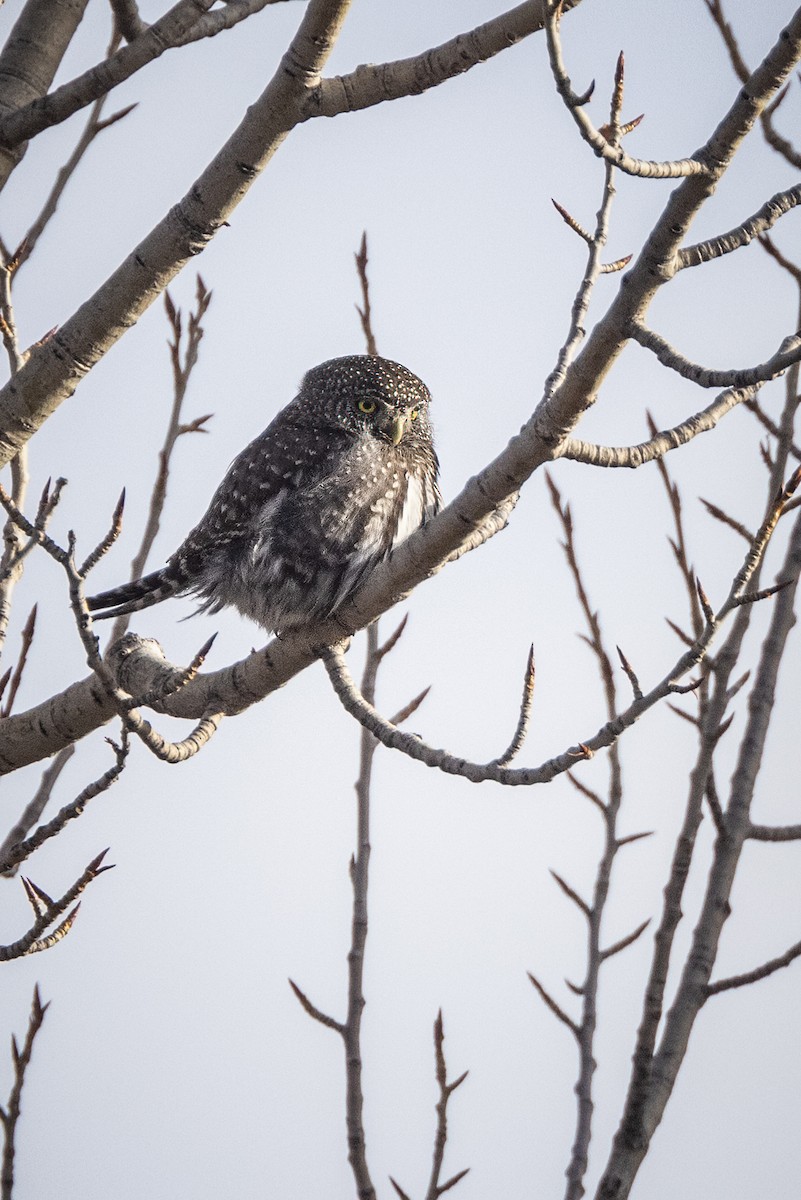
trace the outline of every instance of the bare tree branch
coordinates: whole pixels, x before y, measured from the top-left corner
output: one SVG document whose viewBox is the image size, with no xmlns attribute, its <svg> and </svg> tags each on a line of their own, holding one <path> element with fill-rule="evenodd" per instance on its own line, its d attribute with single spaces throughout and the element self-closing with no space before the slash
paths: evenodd
<svg viewBox="0 0 801 1200">
<path fill-rule="evenodd" d="M 437 47 L 426 50 L 409 58 L 388 63 L 364 65 L 347 75 L 322 79 L 314 98 L 314 115 L 331 117 L 342 113 L 358 111 L 388 101 L 420 94 L 466 72 L 509 48 L 524 38 L 542 30 L 544 25 L 542 0 L 526 0 L 485 23 L 453 38 Z M 565 0 L 564 11 L 575 8 L 581 0 Z"/>
<path fill-rule="evenodd" d="M 76 882 L 57 900 L 52 900 L 29 880 L 23 880 L 28 897 L 38 915 L 32 927 L 25 935 L 9 945 L 0 946 L 0 963 L 19 958 L 49 948 L 63 937 L 70 929 L 78 910 L 78 905 L 54 932 L 46 936 L 47 931 L 95 878 L 112 867 L 100 865 L 108 851 L 104 851 L 90 863 Z"/>
<path fill-rule="evenodd" d="M 75 3 L 54 7 L 49 0 L 26 0 L 0 55 L 0 119 L 40 97 L 48 90 L 84 13 L 87 0 L 79 0 Z M 0 140 L 0 190 L 23 157 L 27 146 L 21 144 L 9 150 Z M 47 37 L 40 36 L 45 28 Z"/>
<path fill-rule="evenodd" d="M 771 842 L 779 842 L 801 840 L 801 824 L 782 826 L 769 826 L 758 824 L 751 824 L 747 833 L 747 837 L 753 840 Z"/>
<path fill-rule="evenodd" d="M 40 787 L 20 819 L 11 830 L 0 847 L 0 874 L 13 875 L 20 864 L 45 842 L 59 833 L 68 822 L 80 816 L 91 799 L 107 790 L 119 777 L 125 767 L 129 748 L 128 734 L 123 727 L 120 744 L 107 739 L 115 754 L 115 762 L 102 776 L 86 785 L 72 802 L 64 806 L 51 820 L 36 828 L 29 838 L 25 836 L 33 823 L 38 819 L 48 800 L 60 771 L 75 750 L 70 746 L 61 751 L 50 768 L 44 773 Z"/>
<path fill-rule="evenodd" d="M 523 692 L 518 723 L 511 741 L 507 749 L 494 761 L 497 766 L 507 766 L 517 755 L 524 743 L 530 723 L 533 703 L 535 680 L 535 670 L 534 651 L 532 646 L 529 651 L 524 679 Z M 396 720 L 391 724 L 399 724 Z"/>
<path fill-rule="evenodd" d="M 14 1079 L 6 1106 L 0 1110 L 0 1120 L 3 1130 L 3 1145 L 2 1166 L 0 1170 L 0 1199 L 5 1200 L 12 1200 L 14 1181 L 15 1145 L 16 1129 L 21 1110 L 21 1098 L 27 1070 L 30 1063 L 34 1044 L 49 1005 L 41 1003 L 38 985 L 34 989 L 28 1027 L 22 1050 L 18 1048 L 16 1040 L 12 1035 L 12 1052 L 14 1071 Z"/>
<path fill-rule="evenodd" d="M 659 162 L 636 159 L 625 153 L 620 146 L 612 143 L 599 130 L 595 129 L 584 109 L 594 87 L 594 82 L 582 97 L 574 91 L 564 63 L 559 32 L 560 17 L 562 9 L 561 0 L 542 0 L 547 14 L 546 30 L 551 68 L 558 91 L 584 139 L 591 147 L 597 156 L 614 165 L 627 174 L 651 179 L 678 178 L 705 174 L 710 171 L 700 155 L 682 160 Z"/>
<path fill-rule="evenodd" d="M 215 0 L 179 0 L 163 17 L 97 65 L 44 97 L 37 98 L 27 105 L 0 119 L 0 144 L 11 149 L 46 129 L 63 122 L 82 108 L 103 96 L 176 44 L 178 40 L 212 4 Z"/>
<path fill-rule="evenodd" d="M 713 370 L 692 362 L 684 357 L 661 336 L 638 322 L 632 322 L 629 331 L 630 336 L 643 347 L 652 351 L 663 365 L 702 387 L 747 388 L 777 377 L 801 360 L 801 336 L 793 334 L 783 339 L 778 351 L 769 359 L 757 366 L 735 370 Z"/>
<path fill-rule="evenodd" d="M 733 69 L 742 83 L 747 83 L 749 76 L 749 70 L 742 57 L 736 37 L 730 24 L 726 21 L 721 0 L 705 0 L 705 4 L 720 32 L 730 57 Z M 760 117 L 763 134 L 768 144 L 785 158 L 794 168 L 801 168 L 801 156 L 787 139 L 783 138 L 775 128 L 772 118 L 775 105 L 763 112 Z"/>
<path fill-rule="evenodd" d="M 754 214 L 736 227 L 721 235 L 684 248 L 679 252 L 677 269 L 695 266 L 711 261 L 749 244 L 753 239 L 765 234 L 783 216 L 801 203 L 801 185 L 777 193 Z"/>
<path fill-rule="evenodd" d="M 558 1004 L 535 976 L 531 972 L 527 972 L 530 981 L 547 1007 L 559 1021 L 567 1027 L 574 1035 L 578 1040 L 579 1034 L 579 1026 Z"/>
<path fill-rule="evenodd" d="M 444 1029 L 441 1009 L 434 1023 L 435 1063 L 439 1097 L 436 1107 L 437 1117 L 437 1126 L 430 1179 L 424 1200 L 436 1200 L 468 1174 L 469 1168 L 463 1169 L 443 1184 L 440 1180 L 448 1136 L 447 1115 L 448 1103 L 452 1094 L 466 1079 L 468 1072 L 465 1072 L 454 1081 L 449 1083 L 447 1079 L 447 1070 L 444 1052 Z"/>
<path fill-rule="evenodd" d="M 759 384 L 748 388 L 734 388 L 724 391 L 708 406 L 671 429 L 657 433 L 647 441 L 632 446 L 614 447 L 586 442 L 571 438 L 564 441 L 560 457 L 598 467 L 635 469 L 687 444 L 697 436 L 716 427 L 721 418 L 741 403 L 746 403 L 757 394 Z"/>
<path fill-rule="evenodd" d="M 75 747 L 71 745 L 66 747 L 55 756 L 52 762 L 44 771 L 38 789 L 23 811 L 19 819 L 12 827 L 0 846 L 0 874 L 14 874 L 17 863 L 9 861 L 10 851 L 20 843 L 41 815 L 48 802 L 60 774 L 66 764 L 75 752 Z"/>
<path fill-rule="evenodd" d="M 706 997 L 716 995 L 724 991 L 749 985 L 762 980 L 768 977 L 778 970 L 787 967 L 801 955 L 801 941 L 793 945 L 783 954 L 748 972 L 709 983 L 706 987 Z"/>
<path fill-rule="evenodd" d="M 198 274 L 196 284 L 196 307 L 189 315 L 186 348 L 182 344 L 182 323 L 180 310 L 175 308 L 168 291 L 165 291 L 165 305 L 173 336 L 169 345 L 173 379 L 173 402 L 163 444 L 158 457 L 158 471 L 151 494 L 148 515 L 139 548 L 131 563 L 130 578 L 134 580 L 141 577 L 159 530 L 166 499 L 172 458 L 177 441 L 186 434 L 204 431 L 211 414 L 200 417 L 187 424 L 181 422 L 182 410 L 191 376 L 198 361 L 200 343 L 204 335 L 203 319 L 211 302 L 212 295 Z M 112 640 L 122 636 L 130 623 L 130 615 L 117 618 L 111 636 Z M 84 575 L 89 567 L 85 563 L 80 572 Z"/>
</svg>

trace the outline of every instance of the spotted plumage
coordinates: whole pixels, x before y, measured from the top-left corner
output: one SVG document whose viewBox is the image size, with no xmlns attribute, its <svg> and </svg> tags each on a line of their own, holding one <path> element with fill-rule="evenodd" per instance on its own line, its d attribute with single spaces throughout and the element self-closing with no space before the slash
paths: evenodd
<svg viewBox="0 0 801 1200">
<path fill-rule="evenodd" d="M 329 616 L 355 591 L 379 562 L 439 509 L 438 467 L 428 416 L 430 395 L 424 384 L 404 366 L 378 357 L 352 356 L 328 361 L 308 372 L 296 397 L 236 459 L 214 496 L 206 514 L 161 570 L 88 600 L 98 619 L 138 611 L 173 595 L 194 594 L 202 601 L 199 611 L 215 612 L 230 605 L 269 630 L 286 631 Z"/>
</svg>

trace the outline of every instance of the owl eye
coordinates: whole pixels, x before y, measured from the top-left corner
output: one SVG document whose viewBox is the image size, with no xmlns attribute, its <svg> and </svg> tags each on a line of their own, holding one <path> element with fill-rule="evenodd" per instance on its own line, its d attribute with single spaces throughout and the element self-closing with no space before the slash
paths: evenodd
<svg viewBox="0 0 801 1200">
<path fill-rule="evenodd" d="M 377 405 L 375 401 L 371 399 L 362 399 L 358 401 L 357 406 L 360 412 L 367 415 L 371 415 L 376 411 Z"/>
<path fill-rule="evenodd" d="M 410 419 L 413 421 L 417 420 L 419 413 L 419 408 L 413 408 L 410 413 Z"/>
</svg>

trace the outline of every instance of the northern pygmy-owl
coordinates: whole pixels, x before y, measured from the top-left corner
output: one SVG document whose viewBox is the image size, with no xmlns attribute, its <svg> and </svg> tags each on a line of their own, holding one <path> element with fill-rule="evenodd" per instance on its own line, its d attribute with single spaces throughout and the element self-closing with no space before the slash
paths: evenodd
<svg viewBox="0 0 801 1200">
<path fill-rule="evenodd" d="M 329 616 L 359 587 L 373 568 L 441 507 L 437 465 L 428 414 L 430 395 L 422 381 L 400 364 L 379 357 L 351 356 L 328 361 L 307 372 L 297 396 L 235 460 L 211 501 L 208 511 L 163 568 L 133 582 L 89 598 L 88 606 L 101 619 L 141 610 L 174 595 L 193 594 L 203 600 L 199 611 L 215 612 L 230 605 L 271 631 L 286 631 Z"/>
</svg>

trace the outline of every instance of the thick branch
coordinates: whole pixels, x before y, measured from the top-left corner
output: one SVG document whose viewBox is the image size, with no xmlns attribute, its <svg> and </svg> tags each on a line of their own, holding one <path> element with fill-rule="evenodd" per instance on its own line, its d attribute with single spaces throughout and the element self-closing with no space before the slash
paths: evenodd
<svg viewBox="0 0 801 1200">
<path fill-rule="evenodd" d="M 381 64 L 362 65 L 347 75 L 328 78 L 321 81 L 315 99 L 316 115 L 331 117 L 346 112 L 358 111 L 387 101 L 420 94 L 453 78 L 488 60 L 544 27 L 543 0 L 526 0 L 515 7 L 493 19 L 436 47 L 409 58 Z M 580 0 L 565 0 L 564 11 L 576 7 Z"/>
<path fill-rule="evenodd" d="M 88 0 L 72 0 L 54 5 L 51 0 L 27 0 L 0 54 L 0 117 L 20 108 L 47 92 L 83 15 Z M 26 146 L 18 146 L 10 153 L 0 145 L 0 190 L 25 153 Z"/>
</svg>

